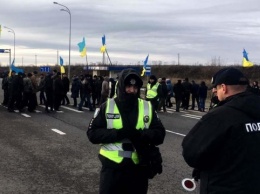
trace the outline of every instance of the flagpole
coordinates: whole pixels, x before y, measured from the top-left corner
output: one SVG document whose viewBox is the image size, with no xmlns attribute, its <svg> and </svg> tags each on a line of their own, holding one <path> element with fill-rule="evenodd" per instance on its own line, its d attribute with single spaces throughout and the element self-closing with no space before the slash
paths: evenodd
<svg viewBox="0 0 260 194">
<path fill-rule="evenodd" d="M 112 64 L 110 58 L 108 54 L 107 49 L 105 49 L 106 53 L 110 63 L 111 66 Z"/>
</svg>

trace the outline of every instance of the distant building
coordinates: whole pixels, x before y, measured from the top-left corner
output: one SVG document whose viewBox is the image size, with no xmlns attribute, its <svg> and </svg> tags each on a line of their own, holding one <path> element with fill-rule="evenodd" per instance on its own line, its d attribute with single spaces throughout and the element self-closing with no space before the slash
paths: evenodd
<svg viewBox="0 0 260 194">
<path fill-rule="evenodd" d="M 127 68 L 131 68 L 135 70 L 141 74 L 142 68 L 142 67 L 134 65 L 87 65 L 89 66 L 85 66 L 84 69 L 84 70 L 88 71 L 87 70 L 92 72 L 92 75 L 103 76 L 107 76 L 113 78 L 117 77 L 118 73 L 122 71 L 122 70 Z"/>
</svg>

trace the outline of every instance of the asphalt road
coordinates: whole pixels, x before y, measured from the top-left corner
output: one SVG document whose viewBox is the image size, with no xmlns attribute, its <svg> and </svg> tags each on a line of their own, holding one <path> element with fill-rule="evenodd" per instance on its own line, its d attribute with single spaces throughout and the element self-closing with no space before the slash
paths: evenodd
<svg viewBox="0 0 260 194">
<path fill-rule="evenodd" d="M 14 113 L 8 112 L 6 108 L 0 105 L 0 193 L 6 194 L 13 193 L 79 193 L 94 194 L 98 193 L 99 173 L 101 166 L 97 156 L 99 149 L 99 145 L 94 145 L 89 142 L 86 135 L 86 130 L 93 113 L 84 108 L 84 112 L 78 111 L 73 107 L 69 105 L 61 107 L 62 112 L 44 113 L 44 107 L 38 106 L 36 113 L 32 113 L 26 112 L 22 114 L 18 112 Z M 181 185 L 181 180 L 191 176 L 192 169 L 184 162 L 182 155 L 181 143 L 184 137 L 192 127 L 204 113 L 196 111 L 181 111 L 179 114 L 168 108 L 167 113 L 158 113 L 167 131 L 164 143 L 160 147 L 163 159 L 163 173 L 157 176 L 149 182 L 149 194 L 172 194 L 199 193 L 197 188 L 194 192 L 188 192 L 183 189 Z M 0 101 L 2 102 L 3 91 L 1 89 L 0 94 Z"/>
</svg>

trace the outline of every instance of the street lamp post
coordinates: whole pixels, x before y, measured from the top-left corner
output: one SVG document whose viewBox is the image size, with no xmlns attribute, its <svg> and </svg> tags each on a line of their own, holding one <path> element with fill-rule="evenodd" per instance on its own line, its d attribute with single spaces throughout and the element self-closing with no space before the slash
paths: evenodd
<svg viewBox="0 0 260 194">
<path fill-rule="evenodd" d="M 15 31 L 12 29 L 8 27 L 5 26 L 3 27 L 9 30 L 8 32 L 13 33 L 14 35 L 14 54 L 13 59 L 15 60 Z"/>
<path fill-rule="evenodd" d="M 53 3 L 61 6 L 67 9 L 62 9 L 59 11 L 64 11 L 68 13 L 70 17 L 70 21 L 69 34 L 69 60 L 68 73 L 68 77 L 70 80 L 70 60 L 71 56 L 70 58 L 71 54 L 71 12 L 69 8 L 68 7 L 57 2 L 53 2 Z"/>
</svg>

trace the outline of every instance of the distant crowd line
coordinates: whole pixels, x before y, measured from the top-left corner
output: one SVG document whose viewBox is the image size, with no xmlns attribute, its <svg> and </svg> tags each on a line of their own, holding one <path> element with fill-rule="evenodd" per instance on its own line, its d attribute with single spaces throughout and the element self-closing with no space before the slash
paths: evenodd
<svg viewBox="0 0 260 194">
<path fill-rule="evenodd" d="M 2 82 L 2 87 L 4 94 L 2 105 L 7 107 L 8 111 L 13 113 L 16 108 L 20 112 L 24 112 L 26 108 L 30 112 L 34 112 L 38 104 L 45 105 L 45 110 L 48 114 L 51 111 L 59 111 L 61 105 L 67 105 L 71 104 L 70 100 L 67 95 L 68 91 L 72 92 L 70 97 L 73 99 L 73 106 L 82 111 L 83 106 L 88 107 L 90 111 L 94 111 L 97 106 L 99 106 L 109 98 L 116 96 L 116 88 L 117 78 L 110 78 L 107 76 L 100 76 L 87 74 L 78 76 L 74 75 L 71 82 L 66 74 L 62 74 L 54 70 L 52 73 L 40 74 L 36 71 L 25 74 L 12 71 L 10 76 L 5 72 Z M 176 108 L 175 112 L 179 112 L 181 107 L 184 110 L 190 109 L 195 110 L 196 106 L 198 111 L 205 112 L 205 103 L 207 98 L 208 88 L 204 80 L 197 84 L 193 79 L 190 83 L 188 77 L 173 84 L 171 80 L 164 77 L 157 79 L 156 75 L 151 75 L 145 89 L 144 98 L 152 103 L 155 110 L 159 112 L 161 111 L 166 112 L 166 107 L 172 107 L 173 103 L 172 99 L 175 99 Z M 248 88 L 253 92 L 260 95 L 260 90 L 257 81 L 254 81 L 252 85 Z M 211 97 L 210 107 L 212 107 L 219 102 L 216 96 Z M 39 104 L 37 98 L 37 93 L 39 93 Z"/>
</svg>

